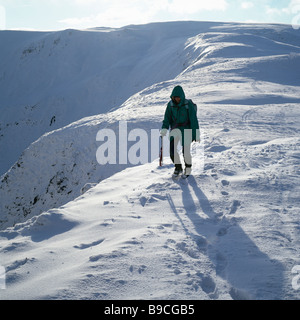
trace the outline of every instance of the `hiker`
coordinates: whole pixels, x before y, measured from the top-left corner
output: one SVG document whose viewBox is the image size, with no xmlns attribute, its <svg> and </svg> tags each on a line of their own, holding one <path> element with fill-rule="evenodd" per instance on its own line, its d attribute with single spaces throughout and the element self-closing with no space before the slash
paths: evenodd
<svg viewBox="0 0 300 320">
<path fill-rule="evenodd" d="M 171 127 L 170 138 L 170 157 L 175 166 L 174 176 L 177 176 L 183 173 L 183 170 L 179 154 L 177 148 L 179 141 L 182 147 L 185 165 L 185 169 L 183 177 L 187 177 L 191 174 L 192 160 L 190 149 L 192 141 L 200 141 L 199 132 L 199 125 L 197 117 L 197 106 L 190 100 L 185 98 L 185 94 L 181 86 L 175 86 L 170 97 L 171 99 L 168 104 L 165 113 L 161 131 L 161 135 L 163 138 Z"/>
</svg>

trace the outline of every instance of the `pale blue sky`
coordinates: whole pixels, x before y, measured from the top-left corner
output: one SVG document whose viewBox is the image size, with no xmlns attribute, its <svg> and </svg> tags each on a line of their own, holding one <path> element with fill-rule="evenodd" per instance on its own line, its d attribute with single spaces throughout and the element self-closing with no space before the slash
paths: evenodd
<svg viewBox="0 0 300 320">
<path fill-rule="evenodd" d="M 85 0 L 0 0 L 0 29 L 50 30 L 59 30 L 68 28 L 111 27 L 119 27 L 131 24 L 143 24 L 151 22 L 166 21 L 175 21 L 180 20 L 252 22 L 296 24 L 300 24 L 300 0 L 178 0 Z"/>
</svg>

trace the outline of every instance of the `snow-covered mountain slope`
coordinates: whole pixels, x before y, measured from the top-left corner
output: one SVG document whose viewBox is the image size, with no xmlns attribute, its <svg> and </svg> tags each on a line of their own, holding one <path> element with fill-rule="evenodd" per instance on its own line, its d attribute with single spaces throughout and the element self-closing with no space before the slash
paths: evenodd
<svg viewBox="0 0 300 320">
<path fill-rule="evenodd" d="M 104 128 L 111 128 L 118 134 L 119 120 L 128 120 L 128 131 L 132 128 L 147 128 L 149 134 L 151 128 L 160 128 L 163 113 L 171 91 L 175 84 L 182 84 L 187 90 L 187 95 L 199 104 L 199 116 L 203 130 L 207 130 L 204 125 L 208 118 L 202 114 L 209 104 L 213 104 L 214 108 L 224 106 L 223 111 L 213 121 L 225 125 L 233 106 L 244 105 L 242 112 L 248 112 L 244 109 L 248 104 L 253 112 L 252 105 L 295 103 L 299 102 L 298 72 L 300 48 L 295 45 L 299 39 L 296 31 L 286 26 L 250 25 L 206 24 L 196 23 L 168 23 L 134 27 L 135 32 L 148 33 L 161 27 L 159 39 L 169 39 L 165 46 L 170 55 L 173 47 L 184 47 L 183 52 L 179 51 L 178 56 L 189 56 L 190 63 L 185 65 L 185 69 L 173 80 L 159 82 L 132 96 L 121 108 L 109 113 L 83 119 L 68 126 L 46 134 L 26 149 L 11 170 L 2 177 L 0 186 L 1 212 L 1 226 L 6 227 L 25 220 L 48 209 L 59 206 L 79 196 L 81 188 L 87 183 L 96 183 L 125 167 L 127 165 L 100 166 L 96 160 L 96 152 L 100 143 L 96 141 L 97 132 Z M 156 78 L 157 68 L 146 69 L 139 77 Z M 178 64 L 182 59 L 178 58 L 176 63 L 172 60 L 173 66 L 177 71 L 181 70 Z M 132 37 L 133 44 L 127 40 L 127 46 L 135 48 L 136 37 Z M 180 27 L 184 30 L 176 38 L 171 37 Z M 209 29 L 194 36 L 196 30 L 206 29 L 210 25 Z M 126 49 L 122 56 L 118 46 L 117 54 L 125 58 Z M 165 54 L 163 49 L 160 59 L 164 60 Z M 158 56 L 160 51 L 156 50 L 155 61 Z M 86 33 L 88 40 L 91 33 Z M 114 49 L 109 56 L 114 55 Z M 179 38 L 184 34 L 185 38 Z M 118 90 L 115 86 L 112 90 Z M 14 139 L 18 140 L 17 134 Z"/>
<path fill-rule="evenodd" d="M 299 169 L 299 159 L 293 159 L 298 138 L 285 138 L 269 142 L 236 146 L 227 151 L 207 153 L 206 173 L 190 177 L 187 183 L 174 183 L 170 177 L 171 166 L 167 164 L 161 169 L 154 163 L 127 169 L 103 181 L 80 197 L 58 209 L 52 209 L 23 223 L 1 232 L 1 262 L 6 268 L 7 289 L 1 291 L 1 298 L 17 299 L 225 299 L 296 299 L 299 293 L 292 288 L 292 269 L 299 261 L 299 201 L 296 195 L 299 191 L 299 184 L 296 178 L 286 174 L 284 170 L 295 171 Z M 231 127 L 227 133 L 235 130 Z"/>
<path fill-rule="evenodd" d="M 162 27 L 158 37 L 170 40 L 166 49 L 181 44 L 190 61 L 173 79 L 158 82 L 133 95 L 117 110 L 85 118 L 42 136 L 25 150 L 19 160 L 1 179 L 0 191 L 1 217 L 0 249 L 1 263 L 6 269 L 7 290 L 1 291 L 1 298 L 78 298 L 119 299 L 123 298 L 226 299 L 296 299 L 299 292 L 292 287 L 292 268 L 299 263 L 299 223 L 297 215 L 299 208 L 299 112 L 300 83 L 298 70 L 300 63 L 300 36 L 291 27 L 280 25 L 181 23 L 134 26 L 144 32 Z M 158 161 L 125 169 L 130 165 L 99 165 L 96 160 L 96 152 L 101 143 L 96 140 L 97 132 L 105 128 L 115 130 L 119 142 L 118 130 L 121 121 L 127 120 L 128 132 L 135 128 L 145 129 L 149 138 L 151 129 L 159 129 L 165 108 L 172 89 L 177 83 L 182 85 L 188 97 L 197 103 L 202 142 L 193 146 L 194 161 L 193 174 L 186 183 L 176 183 L 170 177 L 172 168 L 167 159 L 164 168 L 158 168 Z M 186 30 L 180 41 L 169 36 L 184 26 Z M 80 196 L 80 190 L 88 182 L 96 186 Z M 128 142 L 128 149 L 135 142 Z"/>
<path fill-rule="evenodd" d="M 7 155 L 0 158 L 0 174 L 4 173 L 16 162 L 23 150 L 44 133 L 60 128 L 84 117 L 104 113 L 113 108 L 117 108 L 128 98 L 146 87 L 161 81 L 172 79 L 184 70 L 191 62 L 191 52 L 185 49 L 185 43 L 188 38 L 208 28 L 213 23 L 183 23 L 181 24 L 152 24 L 145 26 L 130 26 L 118 29 L 103 28 L 88 30 L 67 30 L 56 32 L 36 32 L 0 31 L 0 109 L 1 113 L 0 122 L 0 150 Z"/>
</svg>

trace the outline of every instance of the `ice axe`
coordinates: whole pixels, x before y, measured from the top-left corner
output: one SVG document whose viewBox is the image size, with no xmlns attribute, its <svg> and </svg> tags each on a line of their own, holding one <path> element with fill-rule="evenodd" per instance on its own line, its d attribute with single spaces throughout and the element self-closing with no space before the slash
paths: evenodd
<svg viewBox="0 0 300 320">
<path fill-rule="evenodd" d="M 159 166 L 162 167 L 163 163 L 163 138 L 164 137 L 160 136 L 160 146 L 159 161 Z"/>
</svg>

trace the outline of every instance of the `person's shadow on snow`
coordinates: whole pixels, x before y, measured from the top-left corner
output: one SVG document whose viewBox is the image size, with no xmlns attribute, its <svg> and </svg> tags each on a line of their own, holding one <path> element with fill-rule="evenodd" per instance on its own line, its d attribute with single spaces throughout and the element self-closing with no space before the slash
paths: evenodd
<svg viewBox="0 0 300 320">
<path fill-rule="evenodd" d="M 182 199 L 187 216 L 194 225 L 196 233 L 188 229 L 177 211 L 172 199 L 168 199 L 173 212 L 179 220 L 188 236 L 193 238 L 198 245 L 200 236 L 202 240 L 199 250 L 203 250 L 203 239 L 206 239 L 206 253 L 210 260 L 214 263 L 216 270 L 216 275 L 226 280 L 231 287 L 229 291 L 231 298 L 239 300 L 244 299 L 284 299 L 283 286 L 284 277 L 283 274 L 284 269 L 282 264 L 278 261 L 270 258 L 258 248 L 232 216 L 228 217 L 221 212 L 216 213 L 209 200 L 199 187 L 194 177 L 190 176 L 187 184 L 179 184 L 182 190 Z M 198 199 L 195 204 L 194 198 Z M 193 192 L 196 197 L 192 197 Z"/>
</svg>

